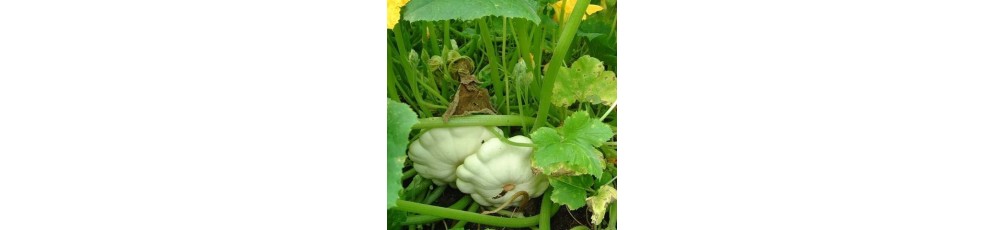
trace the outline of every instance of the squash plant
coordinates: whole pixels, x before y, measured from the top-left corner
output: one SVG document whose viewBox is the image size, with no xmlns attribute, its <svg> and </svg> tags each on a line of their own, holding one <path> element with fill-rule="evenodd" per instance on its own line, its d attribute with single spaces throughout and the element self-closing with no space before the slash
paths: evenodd
<svg viewBox="0 0 1005 230">
<path fill-rule="evenodd" d="M 388 0 L 387 66 L 388 126 L 388 199 L 387 222 L 389 229 L 449 228 L 454 229 L 486 228 L 579 229 L 615 229 L 617 217 L 617 121 L 616 2 L 612 0 L 586 1 L 489 0 L 485 1 L 448 0 Z M 449 193 L 464 194 L 459 200 L 446 201 L 440 198 Z"/>
</svg>

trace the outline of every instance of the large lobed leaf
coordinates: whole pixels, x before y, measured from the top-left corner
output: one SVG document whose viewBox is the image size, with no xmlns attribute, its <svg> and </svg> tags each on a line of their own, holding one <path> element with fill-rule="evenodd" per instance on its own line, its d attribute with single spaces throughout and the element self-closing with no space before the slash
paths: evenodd
<svg viewBox="0 0 1005 230">
<path fill-rule="evenodd" d="M 605 124 L 598 119 L 592 118 L 584 111 L 579 111 L 566 118 L 563 125 L 555 129 L 546 127 L 539 129 L 531 134 L 531 138 L 538 148 L 533 157 L 535 168 L 551 176 L 574 175 L 589 174 L 598 178 L 602 176 L 604 167 L 603 156 L 596 148 L 613 137 L 613 131 Z"/>
<path fill-rule="evenodd" d="M 418 115 L 410 109 L 408 105 L 388 99 L 387 104 L 387 182 L 387 208 L 389 209 L 396 206 L 396 203 L 399 197 L 399 191 L 403 189 L 401 181 L 403 164 L 406 157 L 405 153 L 408 143 L 408 136 L 412 126 L 418 122 Z"/>
<path fill-rule="evenodd" d="M 553 188 L 552 194 L 550 198 L 555 203 L 568 206 L 568 210 L 576 210 L 586 205 L 587 197 L 587 189 L 591 187 L 594 181 L 587 175 L 582 175 L 580 176 L 568 176 L 549 178 L 549 181 Z"/>
<path fill-rule="evenodd" d="M 405 6 L 404 20 L 411 21 L 425 21 L 460 20 L 472 20 L 488 16 L 500 16 L 512 18 L 522 18 L 530 21 L 536 24 L 540 23 L 540 19 L 535 10 L 535 4 L 526 0 L 421 0 L 412 0 Z"/>
<path fill-rule="evenodd" d="M 560 68 L 555 82 L 552 103 L 558 106 L 566 107 L 577 101 L 596 104 L 600 103 L 608 105 L 612 105 L 617 97 L 617 83 L 615 75 L 612 71 L 606 71 L 601 61 L 588 55 L 584 55 L 575 61 L 569 68 L 563 67 Z"/>
</svg>

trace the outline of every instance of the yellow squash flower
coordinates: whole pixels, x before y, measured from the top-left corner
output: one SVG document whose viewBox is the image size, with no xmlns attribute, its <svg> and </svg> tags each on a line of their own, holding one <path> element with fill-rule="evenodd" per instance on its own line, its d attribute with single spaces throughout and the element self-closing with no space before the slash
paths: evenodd
<svg viewBox="0 0 1005 230">
<path fill-rule="evenodd" d="M 565 4 L 564 15 L 561 21 L 564 21 L 571 17 L 572 12 L 578 0 L 565 0 Z M 605 8 L 603 6 L 590 4 L 587 8 L 585 13 L 582 19 L 585 20 L 587 16 L 602 10 Z M 552 5 L 555 10 L 555 13 L 553 18 L 557 21 L 559 21 L 558 16 L 562 12 L 563 1 L 560 0 Z"/>
<path fill-rule="evenodd" d="M 387 0 L 387 13 L 388 11 L 387 19 L 387 23 L 388 29 L 392 29 L 397 24 L 400 19 L 400 11 L 401 7 L 405 6 L 409 0 Z"/>
</svg>

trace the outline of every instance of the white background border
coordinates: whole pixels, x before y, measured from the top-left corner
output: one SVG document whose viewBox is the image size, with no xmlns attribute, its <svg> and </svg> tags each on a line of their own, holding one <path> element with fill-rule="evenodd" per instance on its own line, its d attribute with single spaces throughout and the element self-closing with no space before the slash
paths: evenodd
<svg viewBox="0 0 1005 230">
<path fill-rule="evenodd" d="M 638 229 L 1002 229 L 1005 203 L 1005 106 L 1005 13 L 997 1 L 847 1 L 828 3 L 797 1 L 703 1 L 697 2 L 623 1 L 619 2 L 619 228 Z M 182 1 L 160 2 L 110 1 L 6 1 L 0 4 L 0 229 L 372 229 L 384 226 L 384 157 L 385 7 L 381 2 L 301 1 Z"/>
</svg>

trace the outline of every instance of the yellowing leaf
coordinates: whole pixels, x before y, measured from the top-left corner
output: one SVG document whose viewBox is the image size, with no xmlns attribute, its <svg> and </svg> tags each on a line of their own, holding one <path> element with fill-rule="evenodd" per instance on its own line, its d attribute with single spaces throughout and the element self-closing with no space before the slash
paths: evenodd
<svg viewBox="0 0 1005 230">
<path fill-rule="evenodd" d="M 617 98 L 617 83 L 615 74 L 611 71 L 606 71 L 602 62 L 595 58 L 586 55 L 576 60 L 569 68 L 563 67 L 560 68 L 555 83 L 552 103 L 558 106 L 567 107 L 577 101 L 598 104 L 612 105 Z"/>
<path fill-rule="evenodd" d="M 616 200 L 617 193 L 616 189 L 609 185 L 604 185 L 597 190 L 597 194 L 588 198 L 586 198 L 586 202 L 592 213 L 591 220 L 594 225 L 599 225 L 603 219 L 606 212 L 608 206 L 612 201 Z"/>
</svg>

